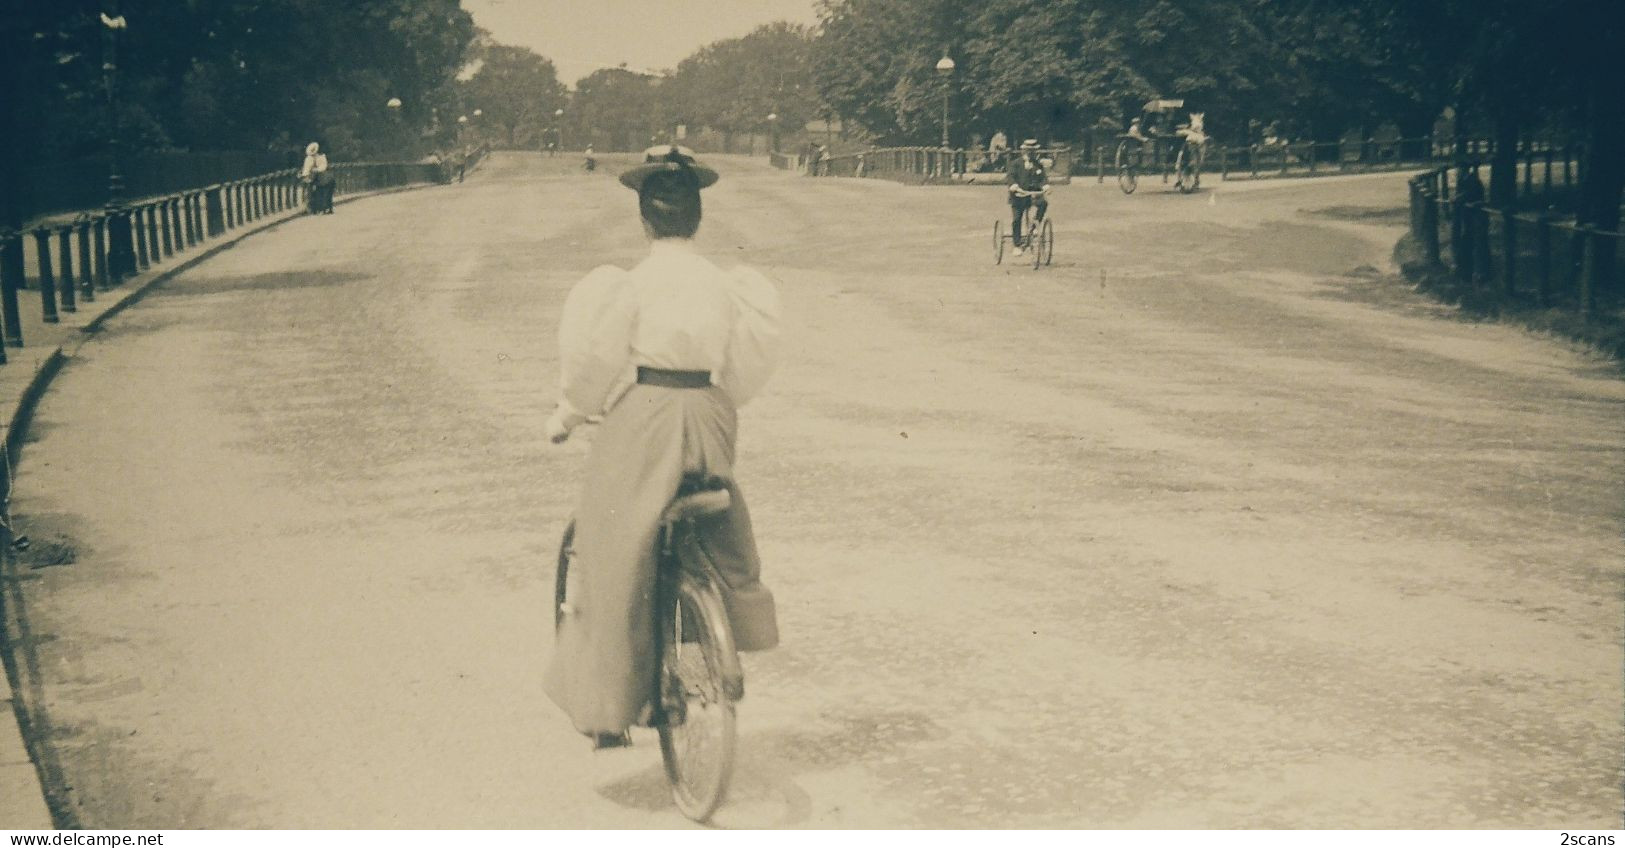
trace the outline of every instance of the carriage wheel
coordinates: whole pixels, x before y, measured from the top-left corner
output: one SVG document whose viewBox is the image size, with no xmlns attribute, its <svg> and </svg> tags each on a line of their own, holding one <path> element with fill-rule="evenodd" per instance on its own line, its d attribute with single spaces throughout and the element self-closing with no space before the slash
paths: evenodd
<svg viewBox="0 0 1625 848">
<path fill-rule="evenodd" d="M 1115 159 L 1119 186 L 1124 194 L 1132 194 L 1137 186 L 1137 173 L 1134 161 L 1134 152 L 1128 147 L 1128 141 L 1120 142 L 1117 150 Z"/>
</svg>

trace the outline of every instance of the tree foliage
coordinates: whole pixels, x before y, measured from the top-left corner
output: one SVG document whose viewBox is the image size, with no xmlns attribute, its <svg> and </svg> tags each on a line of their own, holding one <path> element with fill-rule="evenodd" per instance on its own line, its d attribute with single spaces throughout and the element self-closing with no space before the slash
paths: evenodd
<svg viewBox="0 0 1625 848">
<path fill-rule="evenodd" d="M 638 150 L 648 145 L 650 139 L 661 132 L 664 124 L 655 91 L 662 81 L 654 75 L 619 67 L 599 69 L 577 82 L 569 107 L 572 147 L 590 143 L 601 150 Z"/>
<path fill-rule="evenodd" d="M 482 111 L 480 133 L 508 147 L 540 147 L 559 124 L 553 113 L 566 104 L 566 91 L 550 61 L 526 48 L 497 44 L 482 46 L 477 70 L 459 89 L 463 115 L 478 107 Z"/>
<path fill-rule="evenodd" d="M 343 157 L 397 152 L 433 120 L 432 100 L 460 68 L 475 28 L 456 0 L 167 0 L 124 0 L 117 9 L 127 24 L 112 43 L 102 19 L 105 2 L 86 0 L 33 3 L 11 0 L 0 47 L 13 55 L 13 108 L 26 118 L 19 142 L 65 159 L 104 151 L 112 128 L 104 85 L 103 62 L 116 58 L 116 130 L 126 149 L 265 149 L 321 140 Z M 397 113 L 386 105 L 392 97 L 402 101 Z M 111 42 L 117 55 L 106 55 Z"/>
<path fill-rule="evenodd" d="M 743 37 L 713 42 L 681 62 L 667 84 L 665 107 L 672 122 L 696 126 L 706 126 L 728 133 L 756 131 L 768 126 L 768 115 L 776 115 L 781 126 L 799 126 L 825 114 L 812 81 L 811 56 L 811 35 L 808 28 L 784 22 L 766 24 Z"/>
</svg>

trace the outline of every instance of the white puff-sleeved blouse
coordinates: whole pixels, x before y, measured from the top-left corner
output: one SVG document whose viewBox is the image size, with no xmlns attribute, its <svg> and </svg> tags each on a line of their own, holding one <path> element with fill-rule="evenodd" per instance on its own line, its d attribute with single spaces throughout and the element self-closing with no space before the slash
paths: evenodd
<svg viewBox="0 0 1625 848">
<path fill-rule="evenodd" d="M 777 291 L 768 277 L 745 267 L 726 272 L 699 254 L 689 240 L 664 239 L 652 241 L 650 255 L 629 271 L 612 266 L 599 266 L 576 284 L 565 301 L 560 321 L 561 413 L 566 428 L 608 411 L 635 382 L 637 366 L 712 373 L 712 384 L 725 390 L 737 409 L 758 393 L 777 365 L 780 330 L 780 305 Z"/>
</svg>

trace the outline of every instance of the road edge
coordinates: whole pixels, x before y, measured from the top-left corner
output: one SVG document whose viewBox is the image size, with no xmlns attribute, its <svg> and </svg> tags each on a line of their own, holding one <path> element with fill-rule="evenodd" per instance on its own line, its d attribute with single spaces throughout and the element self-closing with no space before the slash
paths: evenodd
<svg viewBox="0 0 1625 848">
<path fill-rule="evenodd" d="M 0 442 L 0 516 L 0 655 L 10 692 L 11 720 L 0 716 L 0 749 L 25 751 L 34 769 L 32 782 L 0 771 L 0 794 L 7 798 L 42 798 L 48 821 L 0 822 L 2 829 L 78 829 L 82 826 L 60 766 L 46 741 L 52 726 L 44 701 L 37 659 L 33 651 L 22 586 L 26 578 L 17 571 L 19 564 L 12 550 L 10 496 L 23 445 L 37 405 L 63 366 L 111 320 L 161 285 L 252 236 L 275 229 L 305 214 L 296 210 L 240 230 L 175 265 L 131 280 L 122 289 L 106 291 L 111 299 L 91 302 L 101 310 L 81 327 L 79 336 L 66 339 L 46 355 L 19 395 Z M 434 182 L 356 194 L 334 200 L 336 206 L 379 196 L 442 186 Z"/>
</svg>

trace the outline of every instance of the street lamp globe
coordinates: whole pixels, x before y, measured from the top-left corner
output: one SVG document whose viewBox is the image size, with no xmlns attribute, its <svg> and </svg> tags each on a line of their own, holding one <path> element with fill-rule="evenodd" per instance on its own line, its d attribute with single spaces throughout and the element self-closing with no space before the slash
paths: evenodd
<svg viewBox="0 0 1625 848">
<path fill-rule="evenodd" d="M 945 54 L 937 63 L 935 67 L 937 71 L 944 72 L 950 72 L 956 69 L 956 65 L 953 59 L 949 56 Z"/>
<path fill-rule="evenodd" d="M 476 108 L 478 109 L 473 110 L 472 114 L 474 118 L 480 118 L 483 114 L 483 110 Z"/>
<path fill-rule="evenodd" d="M 389 109 L 396 110 L 402 107 L 402 101 L 397 97 L 391 97 L 387 100 L 386 105 Z"/>
<path fill-rule="evenodd" d="M 468 116 L 462 114 L 457 120 L 458 124 L 465 125 L 469 122 Z"/>
</svg>

